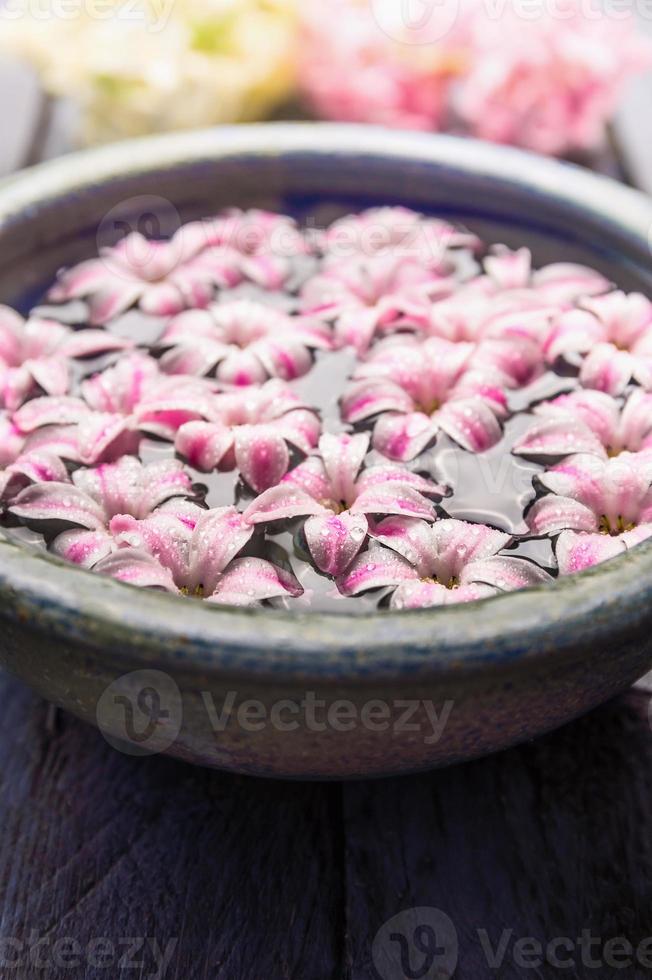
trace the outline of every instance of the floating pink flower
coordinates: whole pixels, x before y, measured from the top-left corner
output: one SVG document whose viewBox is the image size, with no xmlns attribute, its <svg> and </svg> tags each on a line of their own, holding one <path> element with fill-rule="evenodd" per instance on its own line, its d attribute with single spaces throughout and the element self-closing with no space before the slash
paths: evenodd
<svg viewBox="0 0 652 980">
<path fill-rule="evenodd" d="M 185 422 L 209 417 L 215 385 L 207 380 L 183 377 L 173 378 L 161 374 L 154 359 L 141 354 L 131 354 L 113 366 L 83 382 L 81 386 L 82 397 L 63 396 L 38 398 L 29 402 L 15 413 L 14 421 L 22 433 L 30 434 L 46 427 L 52 434 L 55 445 L 61 437 L 67 444 L 61 451 L 52 449 L 69 460 L 87 465 L 114 461 L 123 455 L 136 453 L 143 433 L 173 441 L 178 430 Z"/>
<path fill-rule="evenodd" d="M 196 243 L 199 249 L 224 249 L 228 255 L 237 257 L 237 266 L 241 278 L 254 282 L 266 289 L 281 289 L 291 269 L 290 259 L 311 253 L 310 244 L 293 219 L 287 216 L 267 211 L 255 209 L 245 211 L 230 209 L 215 217 L 185 225 L 186 238 Z"/>
<path fill-rule="evenodd" d="M 132 346 L 131 342 L 100 330 L 81 330 L 76 332 L 57 322 L 36 317 L 25 320 L 10 307 L 0 306 L 0 406 L 14 411 L 31 396 L 40 390 L 50 395 L 60 395 L 68 392 L 70 381 L 70 363 L 72 359 L 94 356 Z"/>
<path fill-rule="evenodd" d="M 540 481 L 550 492 L 535 503 L 528 515 L 528 523 L 532 533 L 539 535 L 555 535 L 561 532 L 574 532 L 561 535 L 557 545 L 557 557 L 560 573 L 565 574 L 602 561 L 652 536 L 652 462 L 646 453 L 623 453 L 607 460 L 584 454 L 573 456 L 539 476 Z"/>
<path fill-rule="evenodd" d="M 273 486 L 251 503 L 244 513 L 245 520 L 253 524 L 258 524 L 300 517 L 309 517 L 303 528 L 309 550 L 319 570 L 334 576 L 342 574 L 363 546 L 368 530 L 368 515 L 405 514 L 430 520 L 434 519 L 433 507 L 423 494 L 445 494 L 445 489 L 401 467 L 390 465 L 377 465 L 361 470 L 369 445 L 369 437 L 363 434 L 338 436 L 326 434 L 319 441 L 319 456 L 312 456 L 289 473 L 278 486 Z"/>
<path fill-rule="evenodd" d="M 519 455 L 534 457 L 556 457 L 588 453 L 606 459 L 624 451 L 633 453 L 652 449 L 652 394 L 637 388 L 629 397 L 623 406 L 615 398 L 600 391 L 580 390 L 541 404 L 535 410 L 538 419 L 513 448 L 513 452 Z"/>
<path fill-rule="evenodd" d="M 111 531 L 124 546 L 97 566 L 96 571 L 127 583 L 149 587 L 155 587 L 204 599 L 217 604 L 250 605 L 276 597 L 301 595 L 303 590 L 292 573 L 267 561 L 254 557 L 237 557 L 253 536 L 254 530 L 232 506 L 207 511 L 185 508 L 182 516 L 159 511 L 141 521 L 129 516 L 117 516 L 111 523 Z"/>
<path fill-rule="evenodd" d="M 169 241 L 152 241 L 136 232 L 129 234 L 114 247 L 103 249 L 99 258 L 88 260 L 64 272 L 48 296 L 54 302 L 82 298 L 89 301 L 91 324 L 102 325 L 138 303 L 144 313 L 161 316 L 175 314 L 190 306 L 207 306 L 214 295 L 214 285 L 233 285 L 240 278 L 233 273 L 234 262 L 230 255 L 214 255 L 212 265 L 196 263 L 198 243 L 182 229 Z"/>
<path fill-rule="evenodd" d="M 27 524 L 49 522 L 75 526 L 58 535 L 52 546 L 53 551 L 70 562 L 90 568 L 112 551 L 115 546 L 108 525 L 116 514 L 128 514 L 136 518 L 144 518 L 166 501 L 176 497 L 189 497 L 192 492 L 192 482 L 178 461 L 170 460 L 144 465 L 136 457 L 124 456 L 117 463 L 104 465 L 91 469 L 79 469 L 72 474 L 72 484 L 66 476 L 66 482 L 35 482 L 20 493 L 9 510 Z"/>
<path fill-rule="evenodd" d="M 436 436 L 442 430 L 469 451 L 480 452 L 492 447 L 501 437 L 500 419 L 506 415 L 506 388 L 525 383 L 534 376 L 539 367 L 539 348 L 524 340 L 492 340 L 478 346 L 468 343 L 454 343 L 434 337 L 423 342 L 408 336 L 387 338 L 376 346 L 366 361 L 361 363 L 354 374 L 354 381 L 342 399 L 342 414 L 347 422 L 356 424 L 379 415 L 374 428 L 373 443 L 377 450 L 392 459 L 403 461 L 414 459 Z"/>
<path fill-rule="evenodd" d="M 386 330 L 396 325 L 404 311 L 413 304 L 422 305 L 426 300 L 438 295 L 448 295 L 453 289 L 449 267 L 437 261 L 428 266 L 413 257 L 381 253 L 373 256 L 331 260 L 319 272 L 305 283 L 302 292 L 302 308 L 304 312 L 334 322 L 336 339 L 340 346 L 351 345 L 359 352 L 366 351 L 378 331 Z"/>
<path fill-rule="evenodd" d="M 183 313 L 171 321 L 161 339 L 160 346 L 168 349 L 161 359 L 161 367 L 166 373 L 202 376 L 214 372 L 220 381 L 242 386 L 260 383 L 271 377 L 293 380 L 307 373 L 313 362 L 312 353 L 314 349 L 328 350 L 332 345 L 330 332 L 324 324 L 292 316 L 261 303 L 249 301 L 236 301 L 212 306 L 209 310 L 194 310 Z"/>
<path fill-rule="evenodd" d="M 47 446 L 29 448 L 29 440 L 18 428 L 7 413 L 0 413 L 0 503 L 6 504 L 11 502 L 19 492 L 31 483 L 42 483 L 52 481 L 64 482 L 68 480 L 67 469 L 59 456 L 48 450 Z"/>
<path fill-rule="evenodd" d="M 243 389 L 214 396 L 207 416 L 210 421 L 193 421 L 181 426 L 176 437 L 176 451 L 200 471 L 209 472 L 215 469 L 227 471 L 237 468 L 244 479 L 257 493 L 276 484 L 287 472 L 291 462 L 290 447 L 294 447 L 306 455 L 317 445 L 321 428 L 320 419 L 294 391 L 281 381 L 274 379 L 259 387 Z"/>
<path fill-rule="evenodd" d="M 582 309 L 573 310 L 560 315 L 546 345 L 546 355 L 551 364 L 559 357 L 582 356 L 580 379 L 583 386 L 615 395 L 621 394 L 632 379 L 647 389 L 652 389 L 652 303 L 640 293 L 625 294 L 619 290 L 605 295 L 583 300 Z"/>
<path fill-rule="evenodd" d="M 481 243 L 475 235 L 440 219 L 426 217 L 408 208 L 390 206 L 367 209 L 359 214 L 347 216 L 336 221 L 327 229 L 322 238 L 322 246 L 327 254 L 343 258 L 372 256 L 384 254 L 420 260 L 428 266 L 441 267 L 450 250 L 461 248 L 475 250 Z"/>
<path fill-rule="evenodd" d="M 484 273 L 464 283 L 449 296 L 439 299 L 417 311 L 415 322 L 425 333 L 454 341 L 479 341 L 486 338 L 504 338 L 527 339 L 543 346 L 551 332 L 553 318 L 578 301 L 604 292 L 610 285 L 601 274 L 587 267 L 571 263 L 554 263 L 534 271 L 530 249 L 523 248 L 514 252 L 502 246 L 484 258 Z M 414 318 L 416 308 L 407 316 Z"/>
<path fill-rule="evenodd" d="M 353 596 L 372 589 L 394 587 L 390 604 L 394 609 L 409 609 L 472 601 L 499 593 L 550 582 L 549 574 L 526 559 L 499 554 L 512 540 L 509 535 L 486 526 L 448 519 L 441 520 L 433 524 L 407 517 L 389 517 L 377 525 L 372 532 L 375 542 L 366 553 L 360 554 L 337 583 L 343 595 Z"/>
</svg>

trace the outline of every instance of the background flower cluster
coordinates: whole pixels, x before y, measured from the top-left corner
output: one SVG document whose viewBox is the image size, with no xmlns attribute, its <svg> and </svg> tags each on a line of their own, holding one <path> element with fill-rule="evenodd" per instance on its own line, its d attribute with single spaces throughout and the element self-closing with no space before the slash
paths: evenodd
<svg viewBox="0 0 652 980">
<path fill-rule="evenodd" d="M 269 601 L 312 602 L 315 581 L 331 598 L 369 595 L 396 610 L 468 601 L 550 581 L 615 556 L 652 535 L 652 303 L 641 294 L 617 291 L 598 271 L 566 262 L 533 269 L 529 250 L 486 246 L 465 230 L 402 208 L 387 207 L 337 219 L 324 232 L 303 231 L 289 217 L 258 211 L 234 211 L 183 226 L 170 241 L 148 241 L 137 233 L 59 276 L 43 305 L 25 319 L 7 306 L 0 310 L 0 490 L 5 525 L 20 525 L 42 535 L 50 550 L 71 563 L 132 584 L 235 605 Z M 514 535 L 500 525 L 451 517 L 448 500 L 461 489 L 472 495 L 475 512 L 499 489 L 440 476 L 437 449 L 445 442 L 467 460 L 495 451 L 532 464 L 531 489 L 521 506 L 523 529 Z M 315 408 L 319 369 L 334 365 L 326 385 L 331 414 Z M 231 472 L 238 480 L 217 503 L 211 499 L 211 481 Z M 541 539 L 552 541 L 551 561 L 540 561 L 528 548 Z M 138 339 L 143 323 L 154 336 Z"/>
<path fill-rule="evenodd" d="M 634 10 L 576 0 L 506 0 L 448 0 L 442 3 L 405 3 L 400 0 L 68 0 L 66 16 L 58 15 L 56 0 L 42 2 L 34 13 L 34 0 L 19 0 L 0 7 L 0 43 L 9 57 L 24 59 L 36 67 L 49 94 L 70 100 L 80 111 L 84 141 L 97 142 L 152 132 L 263 118 L 274 111 L 286 116 L 308 108 L 323 118 L 429 130 L 460 132 L 553 154 L 589 153 L 604 145 L 607 125 L 616 108 L 626 80 L 652 66 L 650 47 L 637 32 Z"/>
</svg>

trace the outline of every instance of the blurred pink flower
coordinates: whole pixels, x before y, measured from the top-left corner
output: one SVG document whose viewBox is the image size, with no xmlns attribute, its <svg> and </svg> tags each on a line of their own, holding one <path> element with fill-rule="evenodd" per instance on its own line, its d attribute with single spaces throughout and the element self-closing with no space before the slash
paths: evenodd
<svg viewBox="0 0 652 980">
<path fill-rule="evenodd" d="M 467 4 L 472 56 L 468 59 L 469 71 L 453 95 L 454 110 L 470 133 L 483 139 L 517 145 L 545 154 L 558 155 L 595 150 L 605 142 L 607 124 L 614 113 L 627 79 L 651 66 L 651 50 L 643 37 L 638 37 L 634 10 L 627 18 L 609 16 L 609 11 L 588 13 L 581 0 L 561 0 L 553 6 L 542 3 L 532 15 L 523 11 L 518 0 L 506 5 L 499 17 L 491 17 L 484 3 L 473 0 Z"/>
<path fill-rule="evenodd" d="M 272 487 L 251 503 L 244 513 L 245 521 L 256 524 L 307 516 L 304 530 L 309 550 L 319 570 L 335 576 L 342 574 L 363 546 L 368 532 L 368 515 L 403 514 L 434 520 L 434 510 L 424 494 L 445 494 L 445 489 L 403 468 L 392 465 L 377 465 L 361 470 L 369 445 L 369 437 L 363 434 L 334 436 L 326 434 L 319 441 L 319 455 L 312 456 L 293 470 L 277 485 Z"/>
<path fill-rule="evenodd" d="M 246 388 L 214 396 L 206 415 L 207 421 L 191 421 L 180 426 L 176 436 L 175 448 L 191 465 L 206 473 L 216 469 L 227 471 L 237 468 L 244 480 L 258 493 L 277 483 L 287 472 L 291 460 L 289 447 L 295 447 L 305 455 L 317 445 L 321 429 L 320 419 L 294 391 L 281 381 L 274 379 L 259 387 Z"/>
<path fill-rule="evenodd" d="M 159 511 L 142 520 L 121 514 L 111 521 L 111 532 L 124 546 L 96 566 L 96 571 L 127 583 L 182 593 L 218 604 L 251 605 L 266 599 L 284 596 L 297 597 L 304 592 L 292 573 L 269 562 L 255 557 L 237 557 L 253 536 L 254 530 L 233 506 L 207 511 L 187 506 L 180 515 Z"/>
<path fill-rule="evenodd" d="M 372 4 L 364 0 L 304 0 L 301 5 L 303 36 L 299 51 L 301 84 L 306 97 L 318 114 L 326 118 L 348 122 L 368 122 L 395 127 L 426 130 L 443 128 L 447 120 L 450 81 L 464 70 L 468 52 L 451 38 L 443 45 L 403 45 L 389 38 L 375 19 Z"/>
<path fill-rule="evenodd" d="M 207 310 L 192 310 L 184 312 L 171 321 L 158 344 L 167 350 L 161 360 L 161 369 L 170 374 L 207 375 L 214 371 L 220 381 L 243 386 L 261 383 L 273 376 L 289 381 L 306 374 L 313 364 L 312 349 L 328 350 L 332 345 L 331 333 L 323 323 L 302 317 L 294 317 L 261 303 L 250 301 L 234 301 L 215 305 Z"/>
<path fill-rule="evenodd" d="M 430 524 L 408 517 L 388 517 L 373 529 L 374 544 L 356 559 L 337 583 L 343 595 L 352 596 L 375 588 L 394 587 L 390 603 L 393 609 L 410 609 L 473 601 L 504 592 L 541 584 L 551 580 L 547 572 L 524 558 L 497 554 L 511 543 L 511 536 L 487 526 L 446 519 Z"/>
<path fill-rule="evenodd" d="M 40 389 L 48 395 L 62 395 L 68 391 L 71 377 L 70 360 L 77 358 L 91 357 L 133 346 L 131 341 L 117 337 L 100 330 L 73 330 L 55 321 L 34 317 L 26 320 L 8 306 L 0 306 L 0 408 L 15 410 Z"/>
<path fill-rule="evenodd" d="M 604 141 L 606 129 L 627 80 L 651 65 L 650 46 L 637 33 L 634 15 L 617 18 L 596 10 L 589 16 L 581 0 L 563 0 L 553 6 L 542 4 L 534 10 L 515 0 L 498 8 L 476 0 L 462 0 L 452 18 L 447 4 L 432 4 L 420 30 L 401 23 L 400 9 L 395 9 L 395 30 L 387 31 L 377 14 L 378 6 L 362 0 L 306 0 L 301 6 L 304 28 L 299 77 L 306 97 L 319 115 L 330 119 L 379 123 L 393 127 L 461 132 L 554 155 L 597 149 Z"/>
</svg>

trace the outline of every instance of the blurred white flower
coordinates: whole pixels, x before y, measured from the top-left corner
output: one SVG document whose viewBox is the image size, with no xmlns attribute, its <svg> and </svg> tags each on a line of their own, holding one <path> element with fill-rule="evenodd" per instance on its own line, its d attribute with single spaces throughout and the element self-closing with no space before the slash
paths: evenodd
<svg viewBox="0 0 652 980">
<path fill-rule="evenodd" d="M 3 10 L 0 0 L 0 46 L 9 56 L 30 62 L 40 74 L 44 87 L 52 96 L 73 99 L 81 108 L 84 142 L 95 143 L 153 132 L 256 119 L 266 115 L 293 90 L 295 54 L 295 0 L 76 0 L 66 0 L 65 11 L 57 0 L 15 0 Z"/>
</svg>

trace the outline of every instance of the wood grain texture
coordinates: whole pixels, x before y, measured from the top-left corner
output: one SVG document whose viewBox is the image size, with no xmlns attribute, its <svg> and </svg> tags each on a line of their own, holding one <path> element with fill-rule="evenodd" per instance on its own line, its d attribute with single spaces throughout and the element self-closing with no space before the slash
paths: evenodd
<svg viewBox="0 0 652 980">
<path fill-rule="evenodd" d="M 162 948 L 175 939 L 174 957 L 165 978 L 227 980 L 338 980 L 343 897 L 339 788 L 257 781 L 199 770 L 163 758 L 133 759 L 111 749 L 95 731 L 61 712 L 53 725 L 48 707 L 14 680 L 0 674 L 0 936 L 15 938 L 27 948 L 34 933 L 47 942 L 42 955 L 49 957 L 48 980 L 78 976 L 90 980 L 107 977 L 107 969 L 85 966 L 76 973 L 51 961 L 55 941 L 74 936 L 85 948 L 93 939 L 108 938 L 117 946 L 129 937 L 155 937 Z M 144 977 L 156 967 L 148 949 Z M 0 968 L 0 976 L 30 977 L 30 972 L 6 973 Z"/>
<path fill-rule="evenodd" d="M 550 737 L 481 762 L 418 777 L 343 785 L 305 785 L 257 781 L 204 771 L 162 758 L 134 759 L 113 751 L 93 729 L 49 708 L 14 679 L 0 677 L 0 936 L 17 938 L 27 949 L 34 938 L 43 940 L 49 980 L 106 978 L 107 970 L 85 964 L 77 970 L 51 962 L 56 942 L 73 936 L 86 952 L 91 941 L 106 938 L 124 954 L 128 937 L 147 937 L 141 973 L 115 970 L 115 977 L 155 975 L 157 961 L 148 942 L 155 939 L 163 951 L 174 940 L 165 980 L 379 980 L 372 961 L 372 940 L 385 921 L 408 908 L 426 906 L 443 910 L 454 922 L 460 942 L 459 980 L 557 976 L 550 968 L 523 972 L 513 962 L 513 939 L 532 935 L 544 944 L 559 936 L 579 937 L 585 928 L 604 941 L 623 935 L 635 946 L 652 933 L 652 841 L 648 830 L 652 804 L 652 743 L 648 721 L 649 693 L 638 689 Z M 514 930 L 503 967 L 497 972 L 489 967 L 476 930 L 485 929 L 495 947 L 504 929 Z M 566 978 L 639 977 L 650 972 L 585 970 L 578 955 L 577 968 L 559 971 Z M 28 965 L 19 972 L 0 968 L 0 976 L 26 978 L 45 975 Z"/>
</svg>

